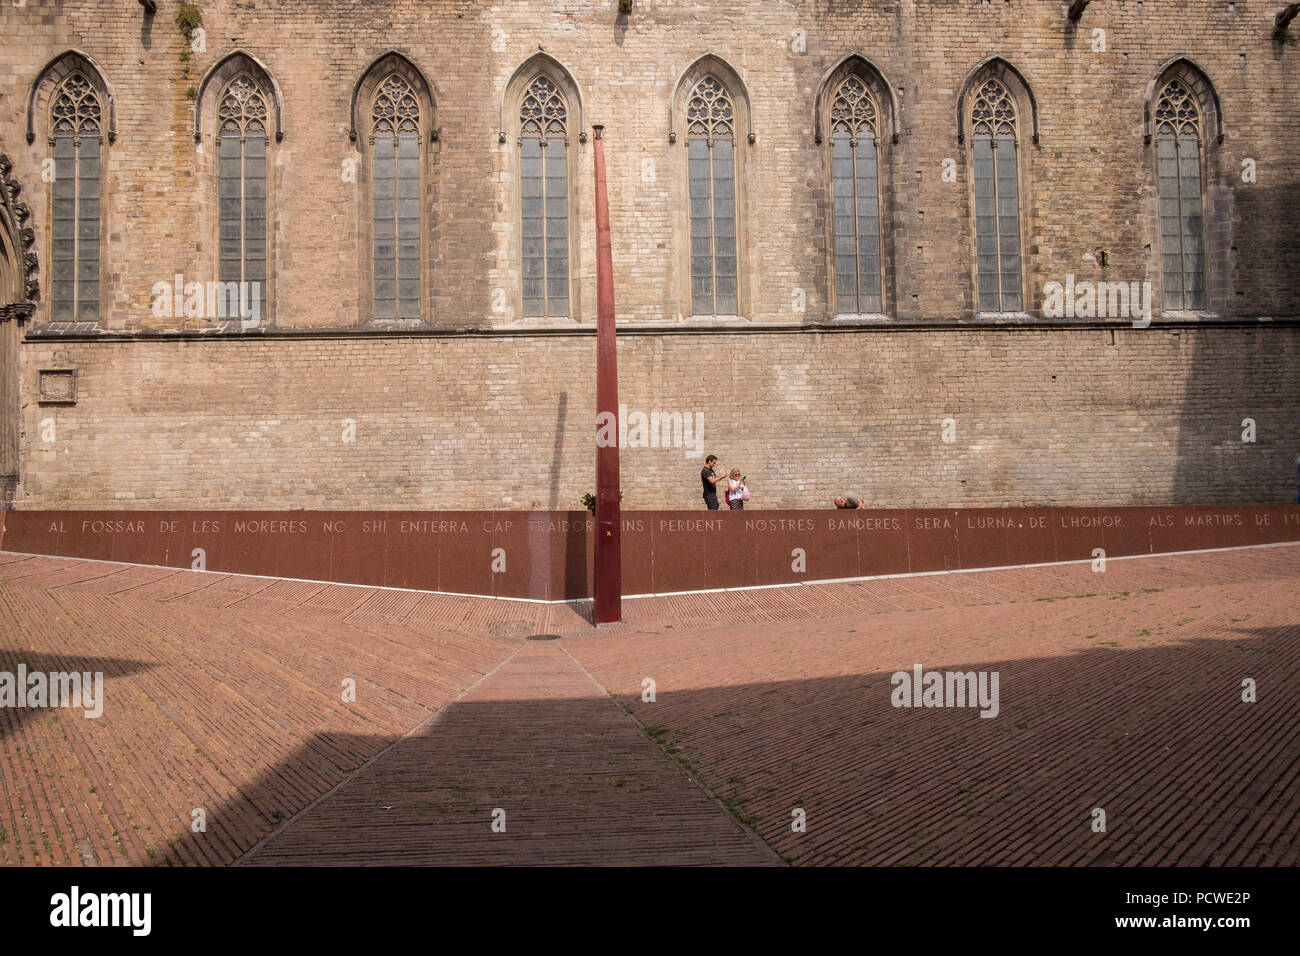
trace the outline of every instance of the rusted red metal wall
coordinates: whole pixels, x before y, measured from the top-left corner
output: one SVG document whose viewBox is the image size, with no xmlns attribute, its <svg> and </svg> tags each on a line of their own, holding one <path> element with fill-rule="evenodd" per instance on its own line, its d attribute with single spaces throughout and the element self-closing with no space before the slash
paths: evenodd
<svg viewBox="0 0 1300 956">
<path fill-rule="evenodd" d="M 1300 540 L 1300 506 L 1176 507 L 741 512 L 623 511 L 622 518 L 623 594 L 633 594 L 788 583 L 880 574 L 948 570 L 1087 559 L 1099 548 L 1109 557 Z M 14 511 L 3 514 L 2 550 L 189 568 L 201 562 L 205 570 L 545 600 L 590 597 L 596 523 L 587 512 L 449 512 Z"/>
</svg>

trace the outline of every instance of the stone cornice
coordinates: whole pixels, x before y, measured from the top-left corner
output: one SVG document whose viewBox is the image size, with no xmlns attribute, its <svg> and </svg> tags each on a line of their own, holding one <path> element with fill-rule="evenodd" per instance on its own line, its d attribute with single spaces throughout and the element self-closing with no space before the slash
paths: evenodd
<svg viewBox="0 0 1300 956">
<path fill-rule="evenodd" d="M 824 322 L 782 323 L 738 321 L 665 323 L 627 322 L 618 325 L 619 337 L 694 335 L 743 335 L 813 333 L 852 333 L 954 331 L 1038 331 L 1086 329 L 1152 332 L 1218 328 L 1256 329 L 1278 327 L 1300 327 L 1300 316 L 1259 317 L 1183 316 L 1155 320 L 1145 328 L 1135 328 L 1131 321 L 1087 319 L 1042 319 L 1028 314 L 991 317 L 943 319 L 895 319 L 871 316 L 842 318 Z M 570 322 L 562 325 L 387 328 L 352 326 L 329 328 L 282 328 L 266 325 L 244 330 L 237 321 L 221 327 L 181 330 L 164 329 L 106 330 L 89 323 L 58 322 L 27 328 L 24 341 L 120 342 L 125 341 L 175 342 L 339 339 L 595 337 L 595 325 Z"/>
</svg>

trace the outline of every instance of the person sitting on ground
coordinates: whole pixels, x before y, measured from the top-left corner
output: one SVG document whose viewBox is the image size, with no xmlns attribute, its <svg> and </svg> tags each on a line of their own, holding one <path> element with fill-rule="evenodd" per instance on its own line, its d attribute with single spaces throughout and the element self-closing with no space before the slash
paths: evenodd
<svg viewBox="0 0 1300 956">
<path fill-rule="evenodd" d="M 837 496 L 833 499 L 836 509 L 861 509 L 862 503 L 858 498 L 851 495 L 845 495 L 843 496 Z"/>
</svg>

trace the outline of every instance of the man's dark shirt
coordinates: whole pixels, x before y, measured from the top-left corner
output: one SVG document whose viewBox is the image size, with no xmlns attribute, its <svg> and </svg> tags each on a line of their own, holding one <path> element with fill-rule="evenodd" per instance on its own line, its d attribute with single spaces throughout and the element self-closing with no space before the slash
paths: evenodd
<svg viewBox="0 0 1300 956">
<path fill-rule="evenodd" d="M 701 470 L 701 475 L 704 497 L 717 495 L 716 487 L 709 479 L 715 477 L 715 472 L 713 468 L 707 466 Z"/>
</svg>

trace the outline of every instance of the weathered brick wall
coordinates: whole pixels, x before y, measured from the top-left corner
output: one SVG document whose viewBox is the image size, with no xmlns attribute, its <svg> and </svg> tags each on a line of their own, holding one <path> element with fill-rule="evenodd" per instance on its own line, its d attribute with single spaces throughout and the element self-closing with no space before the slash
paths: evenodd
<svg viewBox="0 0 1300 956">
<path fill-rule="evenodd" d="M 621 457 L 625 505 L 636 509 L 698 506 L 700 458 L 710 452 L 749 474 L 754 507 L 819 507 L 847 489 L 882 507 L 931 506 L 1276 502 L 1294 501 L 1293 461 L 1300 448 L 1300 338 L 1285 330 L 1150 330 L 1103 330 L 631 335 L 620 342 L 620 387 L 629 411 L 703 413 L 703 442 L 699 448 L 628 448 Z M 594 337 L 398 338 L 244 342 L 39 343 L 28 346 L 35 365 L 79 367 L 77 406 L 27 406 L 25 424 L 31 442 L 20 507 L 572 508 L 594 484 Z M 1242 419 L 1256 420 L 1256 443 L 1242 442 Z M 955 441 L 941 440 L 941 420 L 955 419 Z M 344 442 L 345 418 L 355 422 L 355 442 Z M 42 422 L 53 419 L 53 442 L 42 441 Z"/>
<path fill-rule="evenodd" d="M 990 55 L 1003 56 L 1025 76 L 1037 99 L 1041 141 L 1021 143 L 1028 182 L 1026 268 L 1031 291 L 1065 275 L 1138 281 L 1156 271 L 1152 161 L 1143 139 L 1144 98 L 1161 64 L 1185 54 L 1207 71 L 1221 99 L 1226 139 L 1206 147 L 1215 216 L 1224 230 L 1219 258 L 1233 285 L 1224 311 L 1239 315 L 1293 315 L 1300 312 L 1300 227 L 1274 213 L 1295 198 L 1300 131 L 1295 121 L 1299 48 L 1271 38 L 1274 5 L 1260 0 L 1110 0 L 1090 6 L 1076 31 L 1066 30 L 1065 3 L 1048 0 L 924 0 L 699 2 L 638 0 L 630 17 L 617 18 L 615 0 L 472 2 L 465 0 L 388 0 L 384 2 L 213 0 L 202 4 L 207 48 L 183 68 L 174 0 L 165 0 L 147 29 L 141 6 L 117 0 L 0 4 L 0 140 L 38 213 L 49 202 L 38 171 L 48 149 L 44 135 L 25 145 L 26 95 L 42 64 L 68 48 L 83 50 L 102 66 L 116 97 L 118 140 L 108 151 L 107 320 L 116 328 L 160 324 L 147 311 L 153 282 L 212 270 L 211 137 L 196 148 L 189 91 L 224 55 L 241 48 L 265 63 L 282 90 L 286 139 L 270 147 L 275 180 L 274 267 L 278 326 L 350 325 L 369 317 L 358 303 L 358 232 L 364 190 L 342 178 L 343 161 L 361 155 L 348 139 L 352 88 L 369 63 L 394 48 L 421 67 L 433 88 L 440 139 L 430 146 L 433 324 L 493 324 L 514 318 L 492 311 L 493 290 L 518 283 L 518 266 L 506 253 L 517 216 L 517 183 L 506 171 L 515 140 L 497 144 L 502 93 L 511 74 L 541 46 L 570 69 L 582 92 L 586 124 L 605 123 L 621 317 L 659 321 L 679 314 L 687 248 L 671 216 L 672 179 L 682 173 L 684 143 L 668 144 L 668 97 L 688 63 L 709 51 L 728 59 L 747 84 L 757 134 L 746 161 L 751 269 L 759 280 L 750 320 L 814 320 L 826 317 L 825 183 L 811 118 L 821 78 L 850 52 L 865 54 L 893 86 L 900 104 L 900 141 L 881 157 L 892 169 L 897 300 L 889 311 L 902 317 L 953 317 L 972 308 L 967 157 L 957 142 L 956 98 L 972 67 Z M 585 302 L 594 303 L 594 239 L 590 215 L 582 216 L 581 284 Z M 591 145 L 577 142 L 582 211 L 591 212 Z M 945 158 L 957 159 L 957 183 L 940 179 Z M 807 314 L 791 311 L 796 287 L 807 291 Z M 1242 183 L 1241 162 L 1255 159 L 1257 182 Z M 1093 29 L 1105 29 L 1106 52 L 1093 52 Z M 1108 252 L 1105 272 L 1090 259 L 1099 249 Z"/>
<path fill-rule="evenodd" d="M 195 145 L 190 90 L 225 55 L 240 48 L 264 62 L 283 92 L 284 142 L 271 144 L 275 327 L 351 327 L 368 319 L 360 278 L 364 189 L 340 175 L 345 161 L 362 155 L 348 140 L 352 88 L 371 61 L 395 48 L 422 69 L 433 90 L 439 141 L 428 146 L 430 323 L 442 327 L 509 325 L 516 316 L 492 311 L 495 290 L 517 286 L 515 142 L 497 143 L 502 94 L 513 72 L 541 46 L 569 68 L 582 93 L 585 124 L 605 123 L 620 323 L 680 321 L 687 245 L 674 206 L 685 145 L 668 143 L 668 102 L 679 75 L 704 52 L 724 56 L 746 82 L 757 137 L 744 162 L 752 323 L 828 320 L 824 156 L 813 140 L 813 105 L 823 76 L 852 51 L 868 57 L 892 86 L 899 103 L 899 143 L 881 146 L 889 177 L 895 321 L 974 319 L 968 153 L 957 141 L 957 95 L 973 67 L 991 54 L 1007 58 L 1026 78 L 1038 103 L 1040 144 L 1021 138 L 1027 224 L 1024 265 L 1034 310 L 1046 281 L 1156 279 L 1159 267 L 1151 149 L 1143 143 L 1143 104 L 1160 65 L 1183 54 L 1204 68 L 1220 96 L 1226 139 L 1206 142 L 1213 271 L 1223 279 L 1217 313 L 1242 319 L 1300 315 L 1300 221 L 1293 216 L 1300 170 L 1298 48 L 1271 39 L 1274 4 L 1258 0 L 1109 0 L 1091 5 L 1075 33 L 1055 0 L 636 1 L 631 17 L 617 18 L 615 0 L 472 2 L 468 0 L 212 0 L 201 4 L 208 47 L 184 68 L 173 0 L 163 0 L 152 22 L 130 1 L 0 3 L 0 149 L 12 156 L 48 267 L 48 193 L 39 166 L 49 150 L 40 116 L 34 144 L 25 143 L 27 93 L 43 63 L 73 47 L 101 64 L 115 95 L 118 140 L 107 149 L 104 246 L 105 328 L 116 330 L 205 323 L 152 317 L 149 290 L 160 279 L 213 277 L 212 138 Z M 857 488 L 882 505 L 1286 501 L 1297 441 L 1297 329 L 1168 331 L 1147 331 L 1019 330 L 644 336 L 623 341 L 622 391 L 631 409 L 706 412 L 706 445 L 751 473 L 759 504 L 813 506 L 841 487 Z M 520 335 L 511 337 L 24 344 L 25 455 L 20 507 L 286 505 L 325 507 L 567 505 L 589 488 L 592 339 Z M 696 464 L 665 450 L 628 451 L 623 459 L 628 504 L 649 507 L 694 503 Z M 591 143 L 575 143 L 581 255 L 574 259 L 582 323 L 595 321 Z M 35 404 L 36 369 L 77 366 L 82 394 L 75 408 Z M 957 442 L 939 443 L 938 420 L 957 417 Z M 1241 418 L 1258 419 L 1259 443 L 1240 442 Z M 357 444 L 338 442 L 344 417 L 357 419 Z M 39 423 L 56 419 L 56 442 L 41 442 Z M 1258 181 L 1242 182 L 1242 160 L 1254 159 Z M 957 182 L 941 180 L 944 159 L 956 159 Z M 1106 52 L 1093 52 L 1093 29 L 1105 29 Z M 555 436 L 561 396 L 565 396 L 563 444 Z"/>
</svg>

